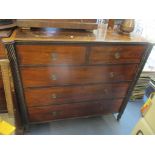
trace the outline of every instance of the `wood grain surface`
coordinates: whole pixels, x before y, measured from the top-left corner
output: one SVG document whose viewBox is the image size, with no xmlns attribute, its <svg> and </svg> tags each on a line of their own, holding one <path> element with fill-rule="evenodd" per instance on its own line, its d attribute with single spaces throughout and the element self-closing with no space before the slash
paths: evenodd
<svg viewBox="0 0 155 155">
<path fill-rule="evenodd" d="M 60 42 L 64 43 L 68 42 L 73 43 L 110 43 L 121 43 L 134 44 L 132 43 L 139 44 L 147 44 L 148 42 L 149 41 L 141 36 L 140 36 L 133 33 L 129 35 L 124 35 L 120 34 L 116 31 L 112 31 L 108 30 L 106 31 L 102 31 L 94 30 L 93 32 L 81 30 L 77 30 L 50 28 L 45 28 L 39 29 L 41 28 L 37 28 L 30 30 L 26 30 L 16 29 L 10 38 L 7 38 L 3 39 L 3 42 L 12 42 L 14 41 L 26 44 L 28 43 L 32 43 L 32 41 L 37 41 L 45 43 L 49 41 L 50 42 Z"/>
<path fill-rule="evenodd" d="M 31 45 L 27 46 L 23 45 L 18 45 L 17 47 L 16 45 L 17 52 L 19 56 L 19 61 L 21 65 L 41 65 L 60 64 L 66 65 L 67 64 L 83 64 L 85 63 L 86 47 L 84 46 L 79 46 L 67 45 L 69 46 L 63 45 L 50 45 L 46 46 L 36 45 Z"/>
<path fill-rule="evenodd" d="M 112 66 L 114 65 L 108 66 L 83 66 L 71 67 L 66 66 L 56 67 L 21 67 L 21 75 L 24 87 L 34 87 L 62 85 L 84 84 L 85 84 L 114 82 L 119 82 L 130 81 L 132 80 L 137 69 L 137 65 L 133 64 L 129 64 L 127 65 L 118 65 Z"/>
<path fill-rule="evenodd" d="M 57 104 L 72 103 L 84 101 L 89 101 L 103 99 L 110 98 L 108 99 L 117 98 L 121 98 L 125 97 L 126 94 L 129 87 L 129 83 L 121 83 L 119 84 L 101 84 L 84 86 L 80 86 L 62 87 L 54 87 L 39 89 L 26 89 L 25 92 L 25 97 L 27 102 L 27 106 L 31 107 L 34 106 L 44 106 L 48 105 Z"/>
<path fill-rule="evenodd" d="M 111 100 L 95 101 L 82 103 L 70 104 L 66 104 L 59 106 L 61 105 L 50 106 L 30 108 L 28 110 L 29 121 L 32 122 L 42 122 L 54 120 L 69 118 L 81 117 L 85 116 L 89 116 L 106 114 L 114 112 L 118 112 L 119 109 L 122 102 L 122 99 Z"/>
<path fill-rule="evenodd" d="M 90 55 L 90 63 L 95 64 L 103 64 L 118 63 L 116 64 L 123 63 L 139 63 L 143 55 L 145 50 L 145 46 L 143 45 L 139 45 L 135 46 L 131 45 L 126 46 L 114 45 L 113 46 L 109 45 L 110 46 L 95 46 L 91 48 Z"/>
</svg>

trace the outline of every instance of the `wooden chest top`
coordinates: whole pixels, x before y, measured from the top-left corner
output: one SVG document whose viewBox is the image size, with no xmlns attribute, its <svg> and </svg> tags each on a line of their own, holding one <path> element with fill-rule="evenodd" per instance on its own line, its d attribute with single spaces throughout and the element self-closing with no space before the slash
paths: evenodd
<svg viewBox="0 0 155 155">
<path fill-rule="evenodd" d="M 6 42 L 18 41 L 23 42 L 39 41 L 44 42 L 44 41 L 61 42 L 76 42 L 74 43 L 83 42 L 92 42 L 90 43 L 97 42 L 116 42 L 135 43 L 139 43 L 139 44 L 148 42 L 147 40 L 139 36 L 134 35 L 136 34 L 124 35 L 120 34 L 116 32 L 107 30 L 106 33 L 97 32 L 99 31 L 97 30 L 92 31 L 78 30 L 71 30 L 52 28 L 46 28 L 42 29 L 37 28 L 30 30 L 28 30 L 16 29 L 10 38 L 7 38 L 3 39 L 4 44 Z"/>
</svg>

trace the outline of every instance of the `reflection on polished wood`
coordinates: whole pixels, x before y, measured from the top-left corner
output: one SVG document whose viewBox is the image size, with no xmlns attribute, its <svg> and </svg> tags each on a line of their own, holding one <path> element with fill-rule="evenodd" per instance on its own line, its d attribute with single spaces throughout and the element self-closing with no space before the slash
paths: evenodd
<svg viewBox="0 0 155 155">
<path fill-rule="evenodd" d="M 25 30 L 19 29 L 15 30 L 13 35 L 9 38 L 3 39 L 4 42 L 13 41 L 15 40 L 16 41 L 20 40 L 20 42 L 23 41 L 43 41 L 41 42 L 48 41 L 59 41 L 68 42 L 66 41 L 75 42 L 140 42 L 147 42 L 147 40 L 141 37 L 137 36 L 135 35 L 137 34 L 123 35 L 118 33 L 114 31 L 109 30 L 105 31 L 105 34 L 97 34 L 98 30 L 89 31 L 81 30 L 71 30 L 52 28 L 46 28 L 40 29 L 35 28 L 31 30 Z"/>
<path fill-rule="evenodd" d="M 97 29 L 97 26 L 96 19 L 17 19 L 16 21 L 16 25 L 21 28 L 26 28 L 26 29 L 30 28 L 29 29 L 33 27 L 38 28 L 53 27 L 58 28 L 75 29 L 85 29 L 90 30 Z"/>
</svg>

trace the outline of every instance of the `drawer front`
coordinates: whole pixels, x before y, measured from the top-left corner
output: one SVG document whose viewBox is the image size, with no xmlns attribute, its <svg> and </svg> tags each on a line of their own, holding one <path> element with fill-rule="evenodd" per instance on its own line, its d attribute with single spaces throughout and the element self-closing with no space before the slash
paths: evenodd
<svg viewBox="0 0 155 155">
<path fill-rule="evenodd" d="M 41 65 L 60 64 L 65 64 L 63 65 L 72 64 L 83 64 L 85 63 L 86 47 L 82 46 L 74 46 L 70 45 L 66 46 L 62 45 L 24 45 L 17 45 L 16 47 L 19 59 L 20 66 L 21 65 Z"/>
<path fill-rule="evenodd" d="M 143 55 L 145 50 L 145 46 L 139 45 L 133 46 L 135 45 L 114 46 L 109 45 L 111 46 L 106 45 L 108 46 L 96 46 L 91 48 L 90 57 L 90 64 L 102 64 L 119 63 L 139 63 Z"/>
<path fill-rule="evenodd" d="M 104 99 L 121 98 L 125 97 L 126 94 L 129 86 L 129 83 L 123 83 L 119 84 L 101 84 L 95 85 L 81 86 L 77 86 L 65 87 L 67 86 L 61 87 L 56 87 L 37 89 L 25 89 L 25 96 L 27 104 L 28 107 L 39 106 L 51 105 L 58 104 L 72 103 L 84 101 L 88 101 Z"/>
<path fill-rule="evenodd" d="M 52 106 L 38 107 L 32 108 L 28 108 L 29 121 L 32 122 L 40 122 L 54 120 L 60 119 L 77 117 L 95 115 L 100 115 L 114 112 L 118 112 L 123 100 L 121 99 L 117 99 L 119 100 L 110 100 L 98 101 L 81 103 L 71 104 L 58 105 Z"/>
<path fill-rule="evenodd" d="M 133 64 L 134 65 L 129 65 L 101 66 L 96 66 L 76 67 L 64 67 L 66 66 L 60 67 L 39 67 L 21 68 L 22 82 L 23 80 L 24 87 L 30 87 L 49 86 L 59 85 L 78 84 L 85 84 L 96 83 L 111 82 L 124 81 L 128 81 L 132 80 L 134 76 L 137 69 L 137 65 Z"/>
</svg>

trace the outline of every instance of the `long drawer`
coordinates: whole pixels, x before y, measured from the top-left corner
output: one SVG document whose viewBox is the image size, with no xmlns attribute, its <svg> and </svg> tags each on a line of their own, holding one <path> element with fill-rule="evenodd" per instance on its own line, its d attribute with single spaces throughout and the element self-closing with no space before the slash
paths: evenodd
<svg viewBox="0 0 155 155">
<path fill-rule="evenodd" d="M 137 46 L 131 45 L 127 45 L 121 46 L 111 45 L 109 46 L 93 46 L 90 51 L 90 64 L 109 64 L 114 63 L 118 64 L 123 63 L 139 63 L 142 57 L 146 47 L 143 45 L 135 45 Z"/>
<path fill-rule="evenodd" d="M 65 87 L 67 86 L 61 87 L 54 87 L 38 89 L 25 89 L 25 96 L 27 104 L 27 106 L 31 107 L 34 106 L 41 106 L 55 104 L 60 104 L 78 102 L 85 101 L 89 101 L 110 98 L 122 98 L 126 95 L 129 85 L 129 83 L 121 83 L 119 84 L 102 84 L 83 86 L 77 86 Z"/>
<path fill-rule="evenodd" d="M 17 45 L 16 47 L 20 65 L 42 65 L 59 64 L 63 65 L 74 64 L 84 64 L 85 62 L 86 48 L 85 46 L 67 45 L 68 46 L 64 45 Z"/>
<path fill-rule="evenodd" d="M 129 65 L 122 65 L 98 66 L 68 67 L 64 66 L 60 67 L 28 67 L 20 68 L 21 70 L 22 79 L 24 87 L 31 87 L 50 86 L 58 85 L 85 84 L 95 83 L 114 82 L 125 81 L 129 81 L 133 80 L 133 78 L 137 69 L 137 65 L 135 64 L 131 64 L 133 65 L 127 64 Z"/>
<path fill-rule="evenodd" d="M 118 112 L 121 104 L 122 104 L 123 99 L 117 99 L 115 100 L 108 100 L 88 102 L 83 103 L 67 104 L 61 105 L 48 106 L 40 107 L 28 108 L 28 114 L 30 123 L 31 122 L 40 122 L 54 120 L 60 119 L 77 117 L 93 115 L 100 115 L 109 113 Z"/>
</svg>

